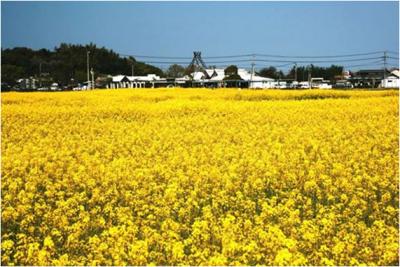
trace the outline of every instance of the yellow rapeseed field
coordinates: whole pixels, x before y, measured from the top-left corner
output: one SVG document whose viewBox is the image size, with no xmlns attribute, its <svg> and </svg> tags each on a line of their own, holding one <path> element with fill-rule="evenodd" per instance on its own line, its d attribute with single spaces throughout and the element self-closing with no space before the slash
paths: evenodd
<svg viewBox="0 0 400 267">
<path fill-rule="evenodd" d="M 332 90 L 280 91 L 217 90 L 199 89 L 144 89 L 140 90 L 100 90 L 85 92 L 30 93 L 2 93 L 2 103 L 1 238 L 1 265 L 398 265 L 399 206 L 398 131 L 398 91 L 336 91 Z"/>
</svg>

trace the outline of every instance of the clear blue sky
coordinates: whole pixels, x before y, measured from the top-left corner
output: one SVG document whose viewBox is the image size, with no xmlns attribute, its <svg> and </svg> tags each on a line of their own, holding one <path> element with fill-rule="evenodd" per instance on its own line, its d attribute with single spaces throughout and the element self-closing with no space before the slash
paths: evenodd
<svg viewBox="0 0 400 267">
<path fill-rule="evenodd" d="M 203 56 L 213 56 L 258 53 L 293 55 L 335 55 L 387 50 L 399 52 L 399 2 L 1 2 L 2 48 L 8 48 L 18 46 L 27 46 L 35 49 L 44 48 L 52 49 L 62 42 L 85 44 L 92 42 L 100 46 L 104 46 L 122 54 L 154 55 L 161 56 L 191 56 L 194 50 L 202 51 Z"/>
</svg>

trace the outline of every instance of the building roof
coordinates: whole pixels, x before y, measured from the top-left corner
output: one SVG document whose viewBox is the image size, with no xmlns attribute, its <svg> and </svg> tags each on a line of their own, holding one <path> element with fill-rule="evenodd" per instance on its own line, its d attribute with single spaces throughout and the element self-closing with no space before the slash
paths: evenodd
<svg viewBox="0 0 400 267">
<path fill-rule="evenodd" d="M 123 75 L 117 75 L 112 77 L 112 82 L 120 82 L 127 76 Z"/>
<path fill-rule="evenodd" d="M 400 76 L 400 71 L 398 70 L 393 70 L 391 73 L 391 75 L 393 75 L 397 77 L 398 79 Z"/>
<path fill-rule="evenodd" d="M 205 74 L 203 72 L 199 71 L 193 73 L 191 73 L 192 78 L 193 76 L 193 80 L 200 81 L 198 80 L 203 80 L 207 78 Z"/>
<path fill-rule="evenodd" d="M 149 74 L 146 76 L 130 76 L 120 75 L 112 76 L 112 82 L 121 82 L 125 80 L 128 81 L 132 82 L 149 81 L 155 81 L 166 80 L 155 74 Z"/>
<path fill-rule="evenodd" d="M 215 69 L 205 69 L 205 71 L 210 78 L 214 73 Z"/>
<path fill-rule="evenodd" d="M 224 79 L 225 75 L 225 73 L 224 69 L 214 69 L 212 73 L 212 75 L 210 75 L 211 79 L 209 80 L 216 81 L 222 81 Z"/>
<path fill-rule="evenodd" d="M 274 81 L 274 79 L 270 78 L 263 77 L 259 76 L 256 74 L 254 73 L 252 76 L 251 72 L 248 71 L 244 69 L 238 69 L 238 73 L 240 77 L 244 80 L 248 81 L 252 80 L 253 81 Z"/>
<path fill-rule="evenodd" d="M 195 81 L 207 80 L 212 81 L 221 81 L 226 77 L 225 72 L 225 70 L 221 68 L 216 68 L 214 69 L 207 69 L 206 68 L 204 72 L 200 72 L 202 71 L 192 73 L 192 76 Z M 259 76 L 255 74 L 252 75 L 248 70 L 244 69 L 238 69 L 238 74 L 243 80 L 248 81 L 252 80 L 255 81 L 274 81 L 274 79 Z"/>
</svg>

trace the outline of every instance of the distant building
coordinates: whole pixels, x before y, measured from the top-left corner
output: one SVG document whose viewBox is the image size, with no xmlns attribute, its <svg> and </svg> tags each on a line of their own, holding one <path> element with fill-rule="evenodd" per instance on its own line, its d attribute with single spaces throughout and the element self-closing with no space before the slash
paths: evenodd
<svg viewBox="0 0 400 267">
<path fill-rule="evenodd" d="M 274 79 L 262 77 L 252 73 L 244 69 L 238 69 L 238 75 L 241 79 L 233 80 L 229 80 L 225 74 L 225 70 L 221 68 L 216 68 L 214 69 L 206 69 L 202 71 L 195 72 L 190 75 L 193 85 L 193 87 L 224 87 L 231 86 L 245 88 L 274 88 Z"/>
<path fill-rule="evenodd" d="M 262 77 L 254 73 L 252 73 L 244 69 L 238 69 L 238 74 L 241 78 L 249 83 L 249 88 L 261 89 L 274 88 L 274 79 L 270 78 Z"/>
<path fill-rule="evenodd" d="M 161 78 L 161 77 L 154 74 L 149 74 L 146 76 L 130 76 L 122 75 L 112 76 L 112 78 L 108 85 L 106 87 L 111 89 L 126 88 L 152 88 L 159 87 L 162 85 L 167 85 L 167 81 L 165 78 Z"/>
<path fill-rule="evenodd" d="M 17 85 L 18 89 L 23 91 L 26 90 L 36 90 L 38 86 L 38 80 L 32 77 L 28 78 L 18 79 L 17 81 Z"/>
<path fill-rule="evenodd" d="M 354 87 L 365 88 L 375 88 L 379 86 L 381 82 L 384 78 L 385 74 L 383 69 L 371 69 L 367 70 L 361 70 L 355 73 L 352 77 L 348 79 L 354 86 Z M 388 76 L 391 74 L 390 71 L 386 70 L 386 76 Z"/>
<path fill-rule="evenodd" d="M 145 76 L 130 76 L 124 75 L 108 76 L 106 85 L 105 87 L 110 89 L 127 88 L 146 88 L 169 87 L 203 87 L 214 88 L 227 87 L 256 88 L 275 88 L 274 79 L 262 77 L 252 73 L 244 69 L 238 69 L 238 76 L 240 79 L 229 80 L 225 74 L 225 70 L 221 68 L 213 68 L 211 69 L 205 69 L 201 71 L 197 71 L 183 77 L 177 78 L 163 78 L 154 74 L 149 74 Z"/>
<path fill-rule="evenodd" d="M 399 77 L 400 73 L 399 70 L 393 70 L 384 80 L 383 78 L 379 86 L 381 88 L 399 88 L 400 86 L 400 81 Z"/>
</svg>

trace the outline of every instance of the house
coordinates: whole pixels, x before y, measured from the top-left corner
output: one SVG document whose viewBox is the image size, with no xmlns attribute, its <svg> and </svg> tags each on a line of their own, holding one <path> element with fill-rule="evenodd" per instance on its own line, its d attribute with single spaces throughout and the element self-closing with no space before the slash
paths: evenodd
<svg viewBox="0 0 400 267">
<path fill-rule="evenodd" d="M 29 78 L 25 78 L 19 79 L 17 81 L 17 88 L 22 91 L 28 90 L 27 91 L 33 90 L 37 90 L 38 80 L 32 77 Z"/>
<path fill-rule="evenodd" d="M 221 87 L 232 86 L 246 88 L 273 88 L 274 84 L 274 80 L 270 78 L 261 77 L 244 69 L 238 69 L 238 74 L 242 80 L 227 80 L 227 76 L 225 74 L 225 70 L 221 68 L 216 68 L 214 69 L 206 69 L 203 71 L 198 71 L 191 74 L 193 86 L 195 87 L 199 86 L 206 87 Z"/>
<path fill-rule="evenodd" d="M 112 79 L 108 86 L 105 87 L 112 89 L 123 88 L 128 88 L 127 83 L 129 83 L 129 79 L 124 75 L 115 75 L 117 76 L 112 76 Z"/>
<path fill-rule="evenodd" d="M 274 88 L 274 79 L 262 77 L 243 69 L 238 69 L 238 75 L 241 79 L 229 80 L 225 74 L 225 70 L 221 68 L 213 68 L 211 69 L 204 69 L 201 71 L 197 71 L 180 78 L 173 78 L 169 79 L 163 78 L 154 74 L 149 74 L 145 76 L 131 76 L 123 75 L 109 76 L 106 88 L 114 89 L 123 88 L 148 88 L 180 86 L 181 87 L 203 87 L 214 88 L 231 86 L 245 88 Z"/>
<path fill-rule="evenodd" d="M 274 88 L 274 79 L 270 78 L 262 77 L 254 73 L 252 73 L 244 69 L 238 69 L 238 74 L 241 78 L 249 83 L 249 88 L 259 89 Z"/>
<path fill-rule="evenodd" d="M 382 80 L 379 86 L 381 88 L 399 88 L 400 86 L 400 81 L 399 77 L 400 73 L 399 70 L 392 70 L 394 71 L 390 72 L 389 76 Z"/>
<path fill-rule="evenodd" d="M 390 71 L 386 70 L 385 74 L 383 69 L 370 69 L 368 70 L 361 70 L 355 73 L 352 77 L 348 79 L 354 86 L 354 87 L 365 88 L 376 88 L 381 82 L 385 75 L 388 76 L 390 75 Z"/>
<path fill-rule="evenodd" d="M 167 81 L 165 78 L 161 78 L 161 77 L 154 74 L 149 74 L 146 76 L 134 76 L 118 75 L 110 77 L 112 78 L 108 85 L 106 87 L 111 89 L 126 88 L 147 88 L 152 87 L 150 88 L 158 87 L 155 85 L 165 85 Z"/>
</svg>

